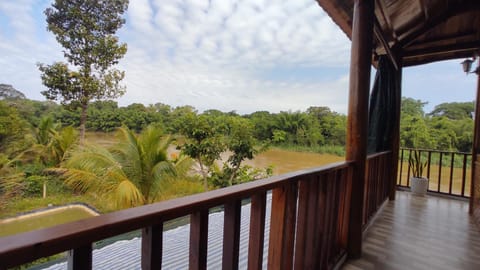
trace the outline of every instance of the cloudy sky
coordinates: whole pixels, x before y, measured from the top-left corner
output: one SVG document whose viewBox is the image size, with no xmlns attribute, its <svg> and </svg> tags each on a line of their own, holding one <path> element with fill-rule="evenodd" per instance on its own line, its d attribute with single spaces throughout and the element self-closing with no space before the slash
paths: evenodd
<svg viewBox="0 0 480 270">
<path fill-rule="evenodd" d="M 259 110 L 267 110 L 274 112 L 285 110 L 304 110 L 310 106 L 328 106 L 337 112 L 346 113 L 348 84 L 350 41 L 313 0 L 130 0 L 126 24 L 118 33 L 121 41 L 128 43 L 128 51 L 118 67 L 126 71 L 127 93 L 117 101 L 121 106 L 136 102 L 147 104 L 160 102 L 175 106 L 191 104 L 201 111 L 213 108 L 225 111 L 248 113 Z M 11 84 L 31 99 L 44 100 L 40 92 L 44 90 L 35 64 L 39 62 L 48 64 L 62 60 L 62 49 L 56 42 L 52 33 L 47 32 L 43 10 L 51 4 L 51 0 L 0 0 L 0 83 Z M 473 100 L 475 96 L 476 80 L 474 75 L 466 76 L 459 65 L 462 59 L 404 69 L 403 95 L 428 101 L 427 111 L 432 109 L 434 105 L 444 102 Z"/>
</svg>

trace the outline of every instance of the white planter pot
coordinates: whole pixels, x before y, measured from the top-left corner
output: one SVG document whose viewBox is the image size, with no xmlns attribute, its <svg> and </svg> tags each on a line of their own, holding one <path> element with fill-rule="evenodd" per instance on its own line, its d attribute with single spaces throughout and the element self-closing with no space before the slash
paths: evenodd
<svg viewBox="0 0 480 270">
<path fill-rule="evenodd" d="M 411 177 L 410 179 L 411 189 L 412 193 L 416 195 L 423 196 L 427 193 L 428 185 L 428 180 L 427 178 L 423 178 Z"/>
</svg>

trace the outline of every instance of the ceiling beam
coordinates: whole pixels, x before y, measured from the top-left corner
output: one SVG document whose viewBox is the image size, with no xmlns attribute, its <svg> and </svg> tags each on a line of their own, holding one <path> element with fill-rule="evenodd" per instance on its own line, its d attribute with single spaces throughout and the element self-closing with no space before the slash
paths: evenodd
<svg viewBox="0 0 480 270">
<path fill-rule="evenodd" d="M 453 52 L 473 50 L 480 48 L 480 43 L 477 41 L 473 42 L 468 42 L 456 44 L 452 44 L 433 47 L 413 50 L 404 50 L 402 55 L 404 56 L 402 57 L 421 57 L 423 56 L 439 54 Z"/>
<path fill-rule="evenodd" d="M 375 18 L 374 23 L 374 33 L 377 38 L 380 42 L 384 48 L 388 57 L 389 57 L 396 70 L 400 70 L 400 66 L 396 57 L 385 38 L 383 35 L 383 32 L 381 27 L 377 19 L 378 18 Z"/>
<path fill-rule="evenodd" d="M 425 56 L 425 57 L 419 59 L 418 57 L 404 57 L 402 63 L 402 67 L 404 67 L 420 65 L 441 61 L 454 59 L 465 58 L 471 57 L 476 51 L 477 50 L 471 50 L 467 51 L 463 51 L 448 53 L 450 54 L 445 54 L 441 55 L 441 54 Z"/>
</svg>

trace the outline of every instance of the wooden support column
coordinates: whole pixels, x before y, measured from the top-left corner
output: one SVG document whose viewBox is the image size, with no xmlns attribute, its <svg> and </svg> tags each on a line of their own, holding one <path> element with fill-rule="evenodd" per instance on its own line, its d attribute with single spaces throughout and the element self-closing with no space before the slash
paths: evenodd
<svg viewBox="0 0 480 270">
<path fill-rule="evenodd" d="M 478 158 L 479 153 L 480 155 L 480 73 L 477 76 L 477 89 L 475 105 L 474 133 L 473 145 L 472 150 L 472 166 L 471 189 L 469 209 L 469 213 L 474 216 L 477 222 L 480 222 L 480 205 L 478 199 L 480 195 L 477 190 L 480 190 L 480 180 L 479 182 L 480 174 L 480 164 Z M 480 62 L 479 67 L 480 69 Z"/>
<path fill-rule="evenodd" d="M 361 256 L 362 240 L 362 223 L 363 203 L 365 176 L 365 169 L 367 149 L 368 123 L 368 108 L 370 81 L 372 49 L 373 33 L 374 7 L 374 0 L 355 0 L 352 27 L 352 38 L 351 53 L 350 76 L 349 101 L 347 131 L 346 160 L 355 162 L 355 167 L 352 179 L 350 180 L 351 190 L 351 201 L 349 225 L 349 235 L 348 252 L 350 257 L 355 258 Z"/>
<path fill-rule="evenodd" d="M 395 92 L 396 106 L 395 118 L 393 123 L 394 127 L 392 133 L 392 143 L 391 147 L 392 151 L 391 160 L 391 166 L 390 183 L 389 200 L 395 200 L 396 186 L 397 179 L 398 175 L 399 152 L 400 142 L 400 128 L 401 106 L 401 95 L 402 71 L 402 67 L 400 66 L 396 73 L 397 91 Z"/>
</svg>

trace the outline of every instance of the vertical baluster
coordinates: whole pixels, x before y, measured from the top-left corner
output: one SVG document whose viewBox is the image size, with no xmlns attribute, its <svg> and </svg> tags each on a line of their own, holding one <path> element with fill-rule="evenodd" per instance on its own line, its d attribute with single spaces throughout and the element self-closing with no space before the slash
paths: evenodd
<svg viewBox="0 0 480 270">
<path fill-rule="evenodd" d="M 320 265 L 321 269 L 325 269 L 329 267 L 328 266 L 330 256 L 332 240 L 334 235 L 332 231 L 334 226 L 333 227 L 334 217 L 333 219 L 336 202 L 335 201 L 335 194 L 336 190 L 335 189 L 336 171 L 328 173 L 327 180 L 327 196 L 326 211 L 324 220 L 325 226 L 325 231 L 323 239 L 323 243 L 322 246 L 323 252 Z"/>
<path fill-rule="evenodd" d="M 163 223 L 147 227 L 142 230 L 142 255 L 141 260 L 142 270 L 157 269 L 161 269 L 162 262 L 163 228 Z"/>
<path fill-rule="evenodd" d="M 402 186 L 402 172 L 403 168 L 404 154 L 404 150 L 402 147 L 401 152 L 400 163 L 399 178 L 398 185 L 401 186 Z"/>
<path fill-rule="evenodd" d="M 189 270 L 201 270 L 206 269 L 207 257 L 208 235 L 208 210 L 201 210 L 190 215 L 190 237 L 189 260 Z"/>
<path fill-rule="evenodd" d="M 319 215 L 317 207 L 318 206 L 319 186 L 319 181 L 318 176 L 311 178 L 308 193 L 308 207 L 306 228 L 305 235 L 306 239 L 305 248 L 305 254 L 304 267 L 295 267 L 295 269 L 314 269 L 318 261 L 318 254 L 316 251 L 319 245 L 319 229 L 317 226 Z"/>
<path fill-rule="evenodd" d="M 465 193 L 466 176 L 467 158 L 467 154 L 464 154 L 462 170 L 462 177 L 461 196 L 464 197 Z"/>
<path fill-rule="evenodd" d="M 442 168 L 443 152 L 440 152 L 439 161 L 439 166 L 438 183 L 437 192 L 440 192 L 441 184 L 441 180 Z"/>
<path fill-rule="evenodd" d="M 223 246 L 222 269 L 231 269 L 235 270 L 238 269 L 239 249 L 240 236 L 241 200 L 236 201 L 225 204 L 224 213 L 224 223 Z"/>
<path fill-rule="evenodd" d="M 252 196 L 251 203 L 250 227 L 249 236 L 248 266 L 248 269 L 251 270 L 262 269 L 263 259 L 264 236 L 265 224 L 266 200 L 266 195 L 265 191 Z"/>
<path fill-rule="evenodd" d="M 308 179 L 300 180 L 298 183 L 298 211 L 297 216 L 296 235 L 295 246 L 294 265 L 294 269 L 305 269 L 305 259 L 306 243 L 309 236 L 307 233 L 307 225 L 309 214 L 309 190 L 311 189 L 311 185 L 313 177 L 309 177 Z"/>
<path fill-rule="evenodd" d="M 430 177 L 431 161 L 431 156 L 432 152 L 430 151 L 428 151 L 427 164 L 427 179 L 431 178 Z"/>
<path fill-rule="evenodd" d="M 297 199 L 297 185 L 295 181 L 284 185 L 273 190 L 272 198 L 271 223 L 269 243 L 268 264 L 268 269 L 292 269 L 293 265 L 294 236 L 295 230 L 296 207 Z"/>
<path fill-rule="evenodd" d="M 450 174 L 449 191 L 450 196 L 452 193 L 453 178 L 454 162 L 455 153 L 453 152 L 452 151 L 451 156 L 450 170 Z"/>
<path fill-rule="evenodd" d="M 409 149 L 409 156 L 408 160 L 409 160 L 408 164 L 407 177 L 407 187 L 410 186 L 409 177 L 410 179 L 410 169 L 411 171 L 410 163 L 410 159 L 412 159 L 412 149 Z"/>
<path fill-rule="evenodd" d="M 81 246 L 69 251 L 68 254 L 68 260 L 67 264 L 68 266 L 68 270 L 85 270 L 92 269 L 92 244 L 86 244 L 88 245 Z"/>
</svg>

